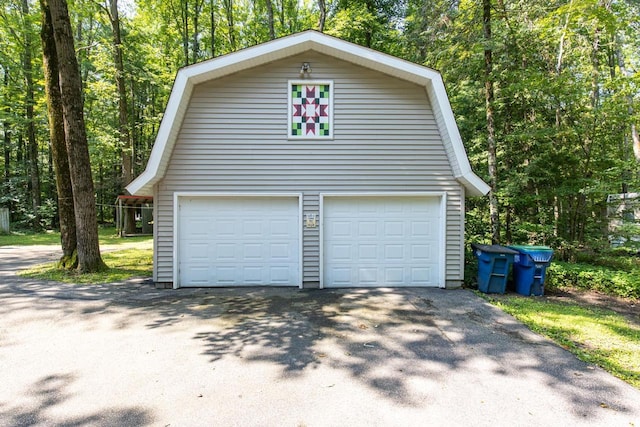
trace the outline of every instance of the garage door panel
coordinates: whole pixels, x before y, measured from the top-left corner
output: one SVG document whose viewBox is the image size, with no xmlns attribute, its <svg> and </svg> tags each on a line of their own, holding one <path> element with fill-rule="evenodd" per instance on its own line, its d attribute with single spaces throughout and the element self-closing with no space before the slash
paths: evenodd
<svg viewBox="0 0 640 427">
<path fill-rule="evenodd" d="M 396 220 L 392 221 L 388 220 L 383 222 L 383 237 L 386 239 L 400 239 L 404 238 L 407 234 L 404 225 L 406 224 L 402 221 Z"/>
<path fill-rule="evenodd" d="M 430 233 L 433 228 L 433 225 L 431 221 L 411 221 L 410 230 L 411 235 L 418 237 L 428 237 Z"/>
<path fill-rule="evenodd" d="M 378 253 L 378 245 L 368 243 L 358 245 L 358 259 L 364 262 L 376 262 L 379 256 Z"/>
<path fill-rule="evenodd" d="M 323 201 L 323 286 L 330 287 L 363 286 L 438 286 L 440 274 L 439 256 L 441 220 L 440 197 L 364 196 L 324 196 Z"/>
<path fill-rule="evenodd" d="M 328 225 L 328 231 L 329 235 L 337 237 L 351 238 L 354 235 L 352 227 L 352 222 L 349 220 L 342 220 L 338 219 Z"/>
<path fill-rule="evenodd" d="M 331 249 L 330 251 L 331 255 L 329 261 L 334 264 L 338 264 L 342 262 L 350 262 L 353 256 L 352 251 L 354 250 L 353 246 L 345 243 L 346 244 L 331 244 Z"/>
<path fill-rule="evenodd" d="M 207 259 L 208 246 L 209 246 L 207 242 L 201 242 L 203 241 L 197 242 L 192 241 L 188 242 L 188 246 L 189 250 L 193 252 L 194 255 L 192 259 L 194 261 L 200 260 L 205 262 Z"/>
<path fill-rule="evenodd" d="M 360 238 L 375 238 L 378 234 L 378 223 L 374 221 L 362 221 L 357 223 L 357 228 L 358 232 L 357 237 Z M 348 222 L 349 226 L 353 226 L 353 222 Z"/>
<path fill-rule="evenodd" d="M 434 247 L 426 244 L 411 244 L 410 249 L 410 257 L 409 257 L 411 261 L 421 262 L 425 262 L 434 261 L 433 257 Z"/>
<path fill-rule="evenodd" d="M 179 286 L 231 286 L 254 285 L 300 285 L 299 197 L 256 197 L 248 196 L 226 197 L 193 197 L 180 200 L 180 209 L 178 241 Z"/>
<path fill-rule="evenodd" d="M 405 269 L 401 268 L 385 268 L 385 282 L 391 285 L 400 286 L 405 282 Z"/>
<path fill-rule="evenodd" d="M 207 236 L 215 241 L 232 239 L 236 236 L 240 234 L 241 228 L 240 221 L 232 219 L 218 219 L 216 218 L 211 220 L 209 227 L 205 228 L 208 232 L 206 235 Z"/>
<path fill-rule="evenodd" d="M 362 266 L 357 269 L 357 276 L 356 280 L 363 286 L 371 286 L 380 283 L 379 276 L 380 270 L 375 266 Z"/>
<path fill-rule="evenodd" d="M 384 257 L 381 261 L 388 262 L 398 262 L 402 263 L 407 258 L 405 251 L 405 245 L 401 244 L 384 244 Z"/>
<path fill-rule="evenodd" d="M 238 257 L 238 244 L 230 242 L 214 242 L 209 245 L 211 249 L 208 254 L 209 259 L 213 260 L 215 264 L 220 263 L 228 262 L 232 261 Z"/>
<path fill-rule="evenodd" d="M 269 227 L 270 233 L 273 238 L 278 238 L 287 239 L 292 238 L 292 231 L 290 225 L 290 221 L 284 220 L 274 219 L 269 222 Z"/>
<path fill-rule="evenodd" d="M 190 266 L 191 276 L 192 274 L 191 280 L 195 283 L 202 283 L 200 284 L 206 283 L 209 273 L 209 268 L 207 264 L 203 263 L 194 263 Z"/>
<path fill-rule="evenodd" d="M 433 274 L 432 269 L 428 268 L 412 267 L 410 270 L 410 280 L 415 283 L 419 284 L 428 285 L 430 278 Z"/>
<path fill-rule="evenodd" d="M 242 257 L 239 258 L 243 262 L 264 262 L 265 258 L 269 256 L 269 254 L 265 253 L 265 244 L 261 243 L 244 243 L 242 246 Z"/>
<path fill-rule="evenodd" d="M 242 237 L 245 239 L 249 239 L 262 238 L 264 233 L 265 225 L 265 221 L 263 220 L 249 219 L 242 222 Z"/>
</svg>

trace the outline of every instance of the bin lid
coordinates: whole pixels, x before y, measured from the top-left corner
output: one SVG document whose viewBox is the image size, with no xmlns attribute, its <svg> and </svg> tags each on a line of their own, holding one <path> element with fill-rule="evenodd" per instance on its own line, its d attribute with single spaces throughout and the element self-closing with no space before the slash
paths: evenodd
<svg viewBox="0 0 640 427">
<path fill-rule="evenodd" d="M 474 250 L 478 250 L 488 253 L 513 254 L 514 255 L 519 253 L 517 251 L 501 245 L 488 245 L 472 243 L 471 246 Z"/>
<path fill-rule="evenodd" d="M 545 246 L 521 245 L 510 245 L 509 247 L 514 249 L 521 253 L 530 255 L 534 262 L 549 262 L 553 255 L 553 249 L 549 247 Z"/>
</svg>

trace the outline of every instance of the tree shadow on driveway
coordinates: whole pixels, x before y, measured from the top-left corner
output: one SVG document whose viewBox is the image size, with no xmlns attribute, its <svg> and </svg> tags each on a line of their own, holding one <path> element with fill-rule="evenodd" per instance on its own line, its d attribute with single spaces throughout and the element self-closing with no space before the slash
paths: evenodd
<svg viewBox="0 0 640 427">
<path fill-rule="evenodd" d="M 606 410 L 639 418 L 638 392 L 582 362 L 468 291 L 415 288 L 307 290 L 287 288 L 244 288 L 155 290 L 150 282 L 89 286 L 80 286 L 16 280 L 0 286 L 0 313 L 25 307 L 75 319 L 77 314 L 111 320 L 113 328 L 163 334 L 183 333 L 200 351 L 213 366 L 232 360 L 239 369 L 265 365 L 278 369 L 282 381 L 303 379 L 313 372 L 344 375 L 353 383 L 398 406 L 418 409 L 443 396 L 480 400 L 483 395 L 499 399 L 532 398 L 526 405 L 543 412 L 545 406 L 555 405 L 575 419 L 598 421 Z"/>
<path fill-rule="evenodd" d="M 30 391 L 27 396 L 15 396 L 17 400 L 24 397 L 31 403 L 21 406 L 0 405 L 0 421 L 3 425 L 12 426 L 55 425 L 61 427 L 100 426 L 141 426 L 153 424 L 153 418 L 147 410 L 135 407 L 117 408 L 103 408 L 89 414 L 78 415 L 74 414 L 53 415 L 49 412 L 72 398 L 68 389 L 76 379 L 72 374 L 54 374 L 41 378 L 29 387 Z"/>
</svg>

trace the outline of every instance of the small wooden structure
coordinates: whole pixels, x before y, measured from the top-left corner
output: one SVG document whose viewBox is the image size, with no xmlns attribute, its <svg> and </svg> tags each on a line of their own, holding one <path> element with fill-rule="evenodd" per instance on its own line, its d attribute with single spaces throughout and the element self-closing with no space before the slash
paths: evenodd
<svg viewBox="0 0 640 427">
<path fill-rule="evenodd" d="M 153 234 L 153 197 L 149 196 L 118 195 L 116 202 L 116 226 L 117 232 L 120 237 L 124 237 L 142 235 L 149 235 Z M 126 233 L 125 224 L 125 218 L 127 214 L 132 214 L 128 211 L 132 211 L 135 222 L 135 232 L 131 233 Z"/>
</svg>

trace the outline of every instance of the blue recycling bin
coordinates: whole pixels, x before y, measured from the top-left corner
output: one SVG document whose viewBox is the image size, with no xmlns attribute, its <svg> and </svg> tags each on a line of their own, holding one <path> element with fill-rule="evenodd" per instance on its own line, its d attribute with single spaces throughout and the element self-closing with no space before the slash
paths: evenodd
<svg viewBox="0 0 640 427">
<path fill-rule="evenodd" d="M 505 293 L 508 273 L 514 259 L 518 252 L 512 249 L 498 245 L 484 245 L 475 243 L 470 246 L 478 260 L 478 288 L 481 292 L 488 293 Z"/>
<path fill-rule="evenodd" d="M 546 276 L 546 268 L 550 265 L 553 254 L 553 249 L 545 246 L 512 245 L 508 247 L 515 250 L 519 253 L 514 259 L 513 270 L 513 275 L 515 290 L 518 294 L 529 296 L 540 296 L 544 294 L 544 284 Z"/>
</svg>

